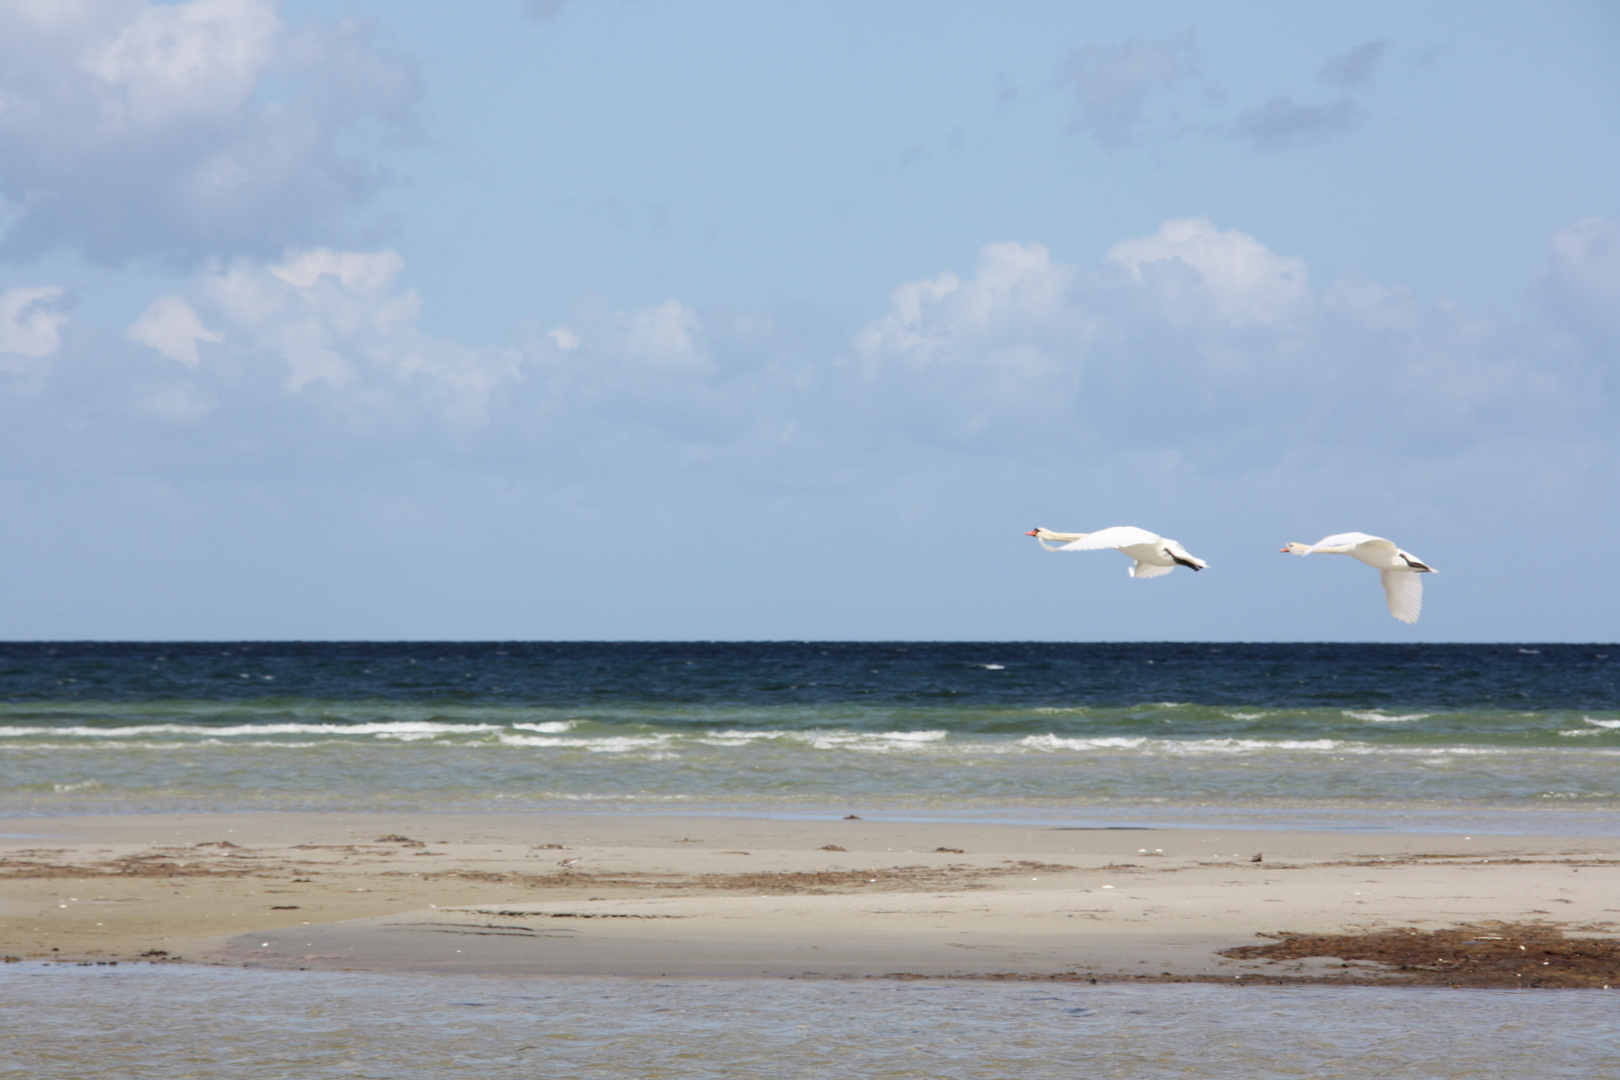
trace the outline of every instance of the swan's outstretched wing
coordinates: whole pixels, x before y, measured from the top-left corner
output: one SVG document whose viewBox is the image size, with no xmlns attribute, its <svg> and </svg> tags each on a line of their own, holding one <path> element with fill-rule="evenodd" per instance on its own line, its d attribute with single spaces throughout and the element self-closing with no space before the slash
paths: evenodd
<svg viewBox="0 0 1620 1080">
<path fill-rule="evenodd" d="M 1174 569 L 1174 565 L 1154 565 L 1136 561 L 1131 567 L 1127 568 L 1129 576 L 1139 579 L 1152 578 L 1168 574 Z"/>
<path fill-rule="evenodd" d="M 1420 615 L 1422 600 L 1422 582 L 1420 573 L 1394 570 L 1382 570 L 1380 573 L 1390 612 L 1397 619 L 1409 624 L 1415 623 Z"/>
<path fill-rule="evenodd" d="M 1388 546 L 1393 553 L 1394 546 L 1391 542 L 1382 538 L 1359 532 L 1350 532 L 1326 537 L 1311 546 L 1311 550 L 1334 548 L 1351 548 L 1369 542 L 1379 543 Z"/>
<path fill-rule="evenodd" d="M 1142 529 L 1127 527 L 1112 527 L 1088 534 L 1082 538 L 1062 546 L 1060 550 L 1078 551 L 1112 549 L 1141 544 L 1154 545 L 1159 541 L 1159 537 Z"/>
</svg>

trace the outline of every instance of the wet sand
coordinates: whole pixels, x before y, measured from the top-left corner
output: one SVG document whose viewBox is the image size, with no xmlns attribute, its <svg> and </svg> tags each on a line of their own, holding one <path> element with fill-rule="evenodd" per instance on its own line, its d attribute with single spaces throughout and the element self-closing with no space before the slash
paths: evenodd
<svg viewBox="0 0 1620 1080">
<path fill-rule="evenodd" d="M 0 956 L 82 962 L 189 962 L 358 970 L 653 976 L 1042 978 L 1527 985 L 1620 985 L 1620 839 L 1216 830 L 1104 829 L 665 816 L 198 814 L 0 821 Z"/>
</svg>

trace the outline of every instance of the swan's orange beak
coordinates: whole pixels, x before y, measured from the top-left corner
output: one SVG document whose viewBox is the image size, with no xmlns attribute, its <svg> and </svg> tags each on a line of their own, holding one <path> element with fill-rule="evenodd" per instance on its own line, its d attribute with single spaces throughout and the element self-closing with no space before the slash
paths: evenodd
<svg viewBox="0 0 1620 1080">
<path fill-rule="evenodd" d="M 1279 553 L 1290 553 L 1290 548 L 1284 547 L 1285 548 L 1279 549 Z"/>
<path fill-rule="evenodd" d="M 1034 536 L 1038 535 L 1038 530 L 1031 530 L 1023 534 L 1029 536 Z"/>
</svg>

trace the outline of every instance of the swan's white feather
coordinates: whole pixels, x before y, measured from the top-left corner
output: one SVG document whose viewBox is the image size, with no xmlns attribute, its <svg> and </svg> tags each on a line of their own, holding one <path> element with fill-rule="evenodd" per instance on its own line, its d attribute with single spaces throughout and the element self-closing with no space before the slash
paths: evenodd
<svg viewBox="0 0 1620 1080">
<path fill-rule="evenodd" d="M 1162 566 L 1149 564 L 1137 561 L 1131 567 L 1127 568 L 1129 576 L 1140 579 L 1152 578 L 1168 574 L 1174 569 L 1174 565 Z"/>
<path fill-rule="evenodd" d="M 1421 612 L 1422 596 L 1422 581 L 1420 573 L 1385 569 L 1380 573 L 1390 612 L 1398 620 L 1411 624 L 1417 621 Z"/>
<path fill-rule="evenodd" d="M 1074 551 L 1114 549 L 1140 544 L 1156 545 L 1160 538 L 1156 535 L 1139 528 L 1127 526 L 1107 528 L 1087 535 L 1080 539 L 1063 545 L 1060 550 L 1070 550 Z"/>
<path fill-rule="evenodd" d="M 1381 554 L 1393 554 L 1396 549 L 1394 544 L 1386 539 L 1358 532 L 1351 532 L 1327 537 L 1312 545 L 1312 551 L 1336 548 L 1352 549 L 1364 546 Z"/>
</svg>

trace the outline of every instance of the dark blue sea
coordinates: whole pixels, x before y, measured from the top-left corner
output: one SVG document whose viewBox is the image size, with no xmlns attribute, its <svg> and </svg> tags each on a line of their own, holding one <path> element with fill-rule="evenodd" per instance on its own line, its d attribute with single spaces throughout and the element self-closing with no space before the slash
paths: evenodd
<svg viewBox="0 0 1620 1080">
<path fill-rule="evenodd" d="M 992 820 L 1611 833 L 1620 805 L 1620 645 L 1492 645 L 901 643 L 251 643 L 0 643 L 0 812 L 14 816 L 160 811 L 365 809 L 823 814 Z"/>
</svg>

